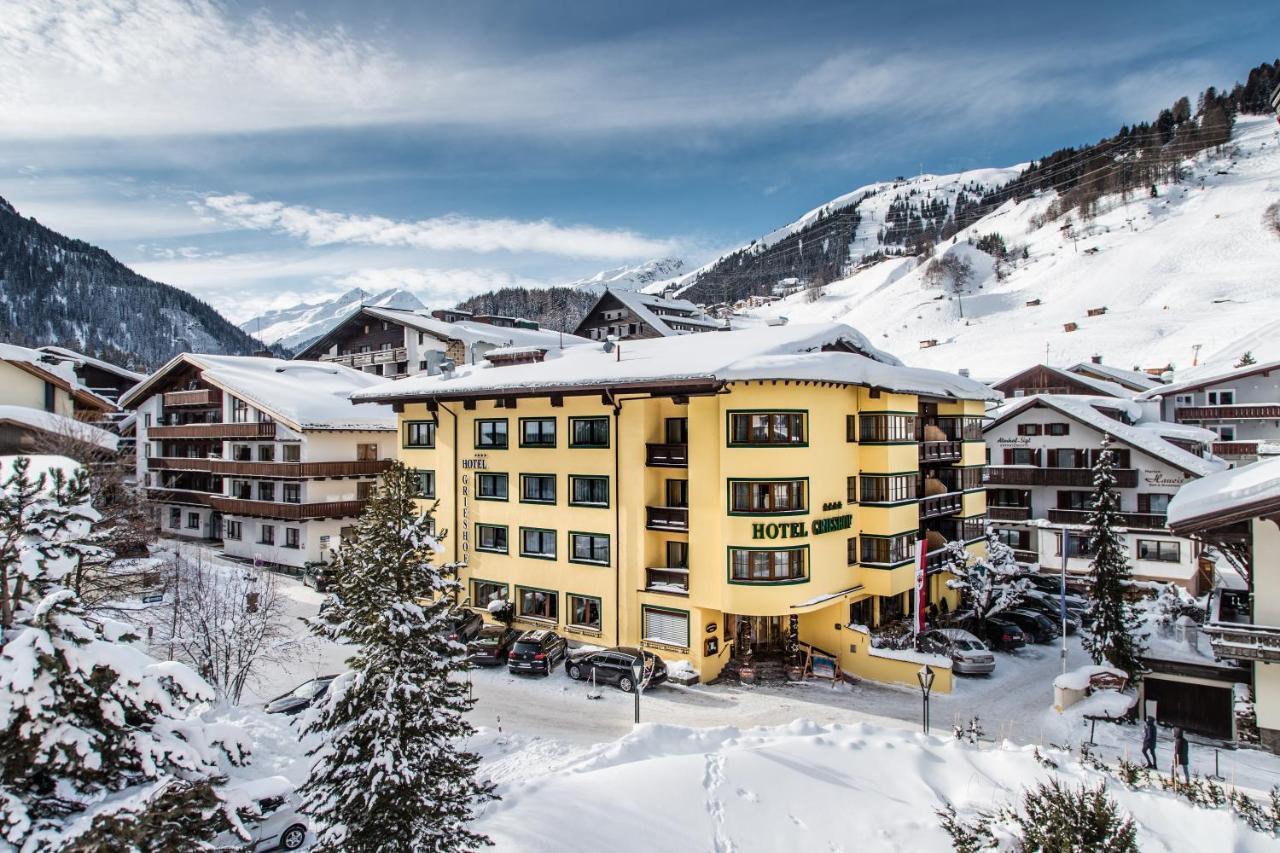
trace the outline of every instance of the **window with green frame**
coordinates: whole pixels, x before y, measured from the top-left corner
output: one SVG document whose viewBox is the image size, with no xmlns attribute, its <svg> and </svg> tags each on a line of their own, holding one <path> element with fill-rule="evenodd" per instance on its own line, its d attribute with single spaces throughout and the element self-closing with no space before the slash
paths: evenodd
<svg viewBox="0 0 1280 853">
<path fill-rule="evenodd" d="M 472 606 L 486 609 L 491 602 L 501 600 L 507 600 L 509 592 L 508 584 L 504 583 L 475 579 L 471 580 Z"/>
<path fill-rule="evenodd" d="M 731 513 L 763 514 L 804 513 L 807 509 L 807 478 L 780 480 L 729 480 Z"/>
<path fill-rule="evenodd" d="M 594 416 L 590 417 L 570 417 L 570 448 L 607 448 L 609 444 L 609 418 L 604 416 Z"/>
<path fill-rule="evenodd" d="M 436 439 L 436 423 L 432 421 L 406 421 L 404 424 L 403 443 L 404 448 L 434 448 Z"/>
<path fill-rule="evenodd" d="M 807 439 L 806 412 L 731 412 L 730 415 L 729 446 L 740 445 L 753 446 L 758 445 L 769 446 L 804 445 Z"/>
<path fill-rule="evenodd" d="M 482 524 L 478 523 L 475 527 L 476 550 L 495 553 L 508 553 L 508 528 L 503 525 Z"/>
<path fill-rule="evenodd" d="M 520 446 L 528 448 L 554 448 L 556 444 L 556 419 L 552 417 L 520 418 L 521 429 Z"/>
<path fill-rule="evenodd" d="M 540 619 L 554 622 L 558 620 L 558 595 L 556 591 L 522 587 L 517 587 L 517 599 L 518 615 L 525 618 Z"/>
<path fill-rule="evenodd" d="M 570 532 L 570 561 L 575 562 L 581 562 L 607 565 L 610 561 L 610 536 L 602 534 Z"/>
<path fill-rule="evenodd" d="M 521 488 L 520 501 L 528 503 L 556 503 L 556 476 L 551 474 L 520 474 Z"/>
<path fill-rule="evenodd" d="M 568 624 L 575 627 L 598 631 L 602 630 L 602 616 L 601 599 L 594 597 L 569 593 L 567 597 L 569 616 Z"/>
<path fill-rule="evenodd" d="M 484 419 L 476 421 L 475 445 L 476 449 L 504 449 L 508 447 L 508 422 L 506 418 L 500 419 Z"/>
<path fill-rule="evenodd" d="M 609 478 L 605 476 L 570 475 L 570 504 L 576 506 L 608 507 L 609 503 Z"/>
<path fill-rule="evenodd" d="M 868 565 L 894 566 L 910 561 L 915 555 L 915 533 L 904 533 L 892 536 L 876 536 L 864 534 L 860 542 L 860 563 Z"/>
<path fill-rule="evenodd" d="M 476 474 L 476 499 L 481 500 L 493 500 L 504 501 L 508 500 L 508 474 L 502 473 L 485 472 Z"/>
<path fill-rule="evenodd" d="M 434 498 L 436 495 L 436 483 L 434 470 L 414 469 L 410 471 L 410 476 L 415 488 L 415 497 L 424 498 Z"/>
<path fill-rule="evenodd" d="M 792 582 L 805 579 L 805 560 L 807 547 L 779 549 L 763 549 L 731 548 L 729 552 L 731 580 L 736 583 L 765 583 Z"/>
<path fill-rule="evenodd" d="M 892 413 L 864 414 L 859 417 L 859 440 L 863 443 L 908 443 L 916 441 L 916 416 L 911 414 Z"/>
<path fill-rule="evenodd" d="M 556 531 L 549 529 L 521 527 L 520 532 L 520 555 L 526 557 L 544 559 L 556 559 Z"/>
<path fill-rule="evenodd" d="M 864 504 L 893 504 L 917 500 L 918 493 L 918 476 L 912 472 L 902 474 L 860 474 L 860 502 Z M 853 500 L 851 488 L 850 502 Z"/>
</svg>

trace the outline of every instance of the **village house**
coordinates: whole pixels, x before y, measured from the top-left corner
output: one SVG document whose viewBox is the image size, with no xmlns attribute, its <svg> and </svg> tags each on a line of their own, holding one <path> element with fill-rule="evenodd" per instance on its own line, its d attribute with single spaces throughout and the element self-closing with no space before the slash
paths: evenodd
<svg viewBox="0 0 1280 853">
<path fill-rule="evenodd" d="M 606 289 L 579 324 L 574 333 L 584 338 L 601 341 L 611 337 L 616 340 L 640 339 L 725 330 L 729 327 L 727 321 L 712 318 L 688 300 L 663 298 L 655 295 L 632 291 Z"/>
<path fill-rule="evenodd" d="M 116 439 L 107 432 L 92 426 L 118 410 L 115 402 L 83 385 L 66 359 L 51 356 L 41 351 L 10 344 L 0 344 L 0 453 L 38 453 L 42 447 L 67 437 L 74 437 L 110 450 L 116 448 Z"/>
</svg>

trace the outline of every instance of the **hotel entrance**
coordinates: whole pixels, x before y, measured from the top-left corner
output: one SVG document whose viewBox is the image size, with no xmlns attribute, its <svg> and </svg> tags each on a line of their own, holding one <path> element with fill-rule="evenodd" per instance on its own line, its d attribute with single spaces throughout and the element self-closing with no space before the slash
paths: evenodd
<svg viewBox="0 0 1280 853">
<path fill-rule="evenodd" d="M 753 616 L 731 615 L 726 622 L 734 629 L 735 657 L 742 657 L 749 653 L 754 658 L 781 658 L 784 652 L 786 641 L 787 628 L 786 617 L 778 616 Z"/>
</svg>

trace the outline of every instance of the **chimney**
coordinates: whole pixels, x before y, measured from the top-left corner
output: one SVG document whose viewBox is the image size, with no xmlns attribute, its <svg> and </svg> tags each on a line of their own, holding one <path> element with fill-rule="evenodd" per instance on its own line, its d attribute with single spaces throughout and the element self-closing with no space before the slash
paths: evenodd
<svg viewBox="0 0 1280 853">
<path fill-rule="evenodd" d="M 1092 355 L 1091 358 L 1091 363 L 1096 364 L 1102 364 L 1103 360 L 1101 355 Z"/>
<path fill-rule="evenodd" d="M 960 368 L 958 371 L 959 376 L 966 378 L 970 377 L 970 368 Z"/>
</svg>

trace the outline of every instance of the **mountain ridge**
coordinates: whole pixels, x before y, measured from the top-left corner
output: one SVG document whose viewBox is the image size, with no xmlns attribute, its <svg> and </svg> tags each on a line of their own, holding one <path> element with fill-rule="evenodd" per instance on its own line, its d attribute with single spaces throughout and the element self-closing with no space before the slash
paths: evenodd
<svg viewBox="0 0 1280 853">
<path fill-rule="evenodd" d="M 299 304 L 285 308 L 268 310 L 241 323 L 239 328 L 247 333 L 254 333 L 264 342 L 277 345 L 296 352 L 330 330 L 345 317 L 360 306 L 399 308 L 425 310 L 426 306 L 414 293 L 402 288 L 391 288 L 371 294 L 359 288 L 354 288 L 334 298 Z"/>
</svg>

